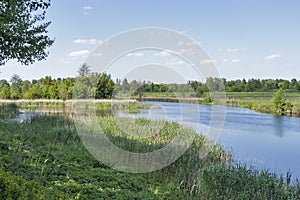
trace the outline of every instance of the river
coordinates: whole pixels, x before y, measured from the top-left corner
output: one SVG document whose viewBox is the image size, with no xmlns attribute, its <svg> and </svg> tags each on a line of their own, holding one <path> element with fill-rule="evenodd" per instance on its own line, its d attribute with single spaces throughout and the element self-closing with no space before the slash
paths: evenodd
<svg viewBox="0 0 300 200">
<path fill-rule="evenodd" d="M 285 116 L 277 116 L 270 114 L 259 113 L 249 109 L 243 108 L 226 106 L 226 115 L 223 128 L 217 142 L 219 144 L 232 153 L 235 161 L 248 166 L 252 166 L 256 169 L 268 169 L 269 171 L 284 175 L 288 171 L 292 172 L 293 176 L 300 178 L 300 118 L 289 117 Z M 140 117 L 154 119 L 163 119 L 180 122 L 184 117 L 181 115 L 189 115 L 193 118 L 196 116 L 191 112 L 182 112 L 182 107 L 186 108 L 190 106 L 194 108 L 197 106 L 199 114 L 197 132 L 202 133 L 207 132 L 211 121 L 211 111 L 213 107 L 218 108 L 218 106 L 191 104 L 184 104 L 164 102 L 155 102 L 147 101 L 143 103 L 154 105 L 159 105 L 163 109 L 142 109 L 140 113 L 135 117 Z"/>
</svg>

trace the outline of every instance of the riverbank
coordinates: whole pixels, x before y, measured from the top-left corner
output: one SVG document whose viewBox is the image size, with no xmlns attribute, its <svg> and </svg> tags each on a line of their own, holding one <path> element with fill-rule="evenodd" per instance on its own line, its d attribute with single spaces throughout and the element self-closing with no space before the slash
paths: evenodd
<svg viewBox="0 0 300 200">
<path fill-rule="evenodd" d="M 277 115 L 283 115 L 295 117 L 300 117 L 300 94 L 296 93 L 287 93 L 287 98 L 290 102 L 293 108 L 285 111 L 275 112 L 273 108 L 272 99 L 272 93 L 246 92 L 231 92 L 227 94 L 226 104 L 221 103 L 217 102 L 209 102 L 205 101 L 205 98 L 189 97 L 185 96 L 181 97 L 181 96 L 178 97 L 170 95 L 165 96 L 159 92 L 158 94 L 152 93 L 139 99 L 136 97 L 132 97 L 132 99 L 98 99 L 76 100 L 35 99 L 31 100 L 26 99 L 10 100 L 4 99 L 0 99 L 0 105 L 4 103 L 13 103 L 17 104 L 20 108 L 35 108 L 35 109 L 43 107 L 46 108 L 69 108 L 75 103 L 79 101 L 83 102 L 98 103 L 135 103 L 139 101 L 152 101 L 171 102 L 192 103 L 212 105 L 212 104 L 221 105 L 232 106 L 236 107 L 247 108 L 258 112 Z M 132 110 L 131 109 L 132 113 L 138 112 L 138 109 Z M 141 106 L 138 108 L 142 108 Z"/>
<path fill-rule="evenodd" d="M 221 105 L 232 106 L 236 107 L 247 108 L 258 112 L 277 115 L 283 115 L 295 117 L 300 117 L 300 93 L 294 92 L 287 92 L 286 95 L 287 100 L 291 103 L 292 109 L 284 111 L 274 111 L 272 102 L 273 92 L 227 92 L 226 95 L 226 104 L 218 102 L 209 102 L 205 101 L 205 98 L 199 98 L 195 97 L 191 98 L 187 97 L 187 95 L 178 95 L 178 97 L 170 95 L 165 96 L 161 93 L 148 93 L 142 98 L 139 100 L 148 101 L 154 101 L 171 102 L 194 103 L 212 105 L 212 104 Z"/>
<path fill-rule="evenodd" d="M 199 158 L 199 150 L 205 141 L 203 136 L 198 136 L 188 150 L 174 163 L 169 166 L 155 172 L 143 174 L 133 174 L 116 171 L 104 165 L 98 161 L 88 152 L 78 136 L 72 121 L 62 116 L 42 116 L 33 118 L 30 122 L 19 123 L 9 122 L 0 122 L 0 181 L 1 185 L 0 199 L 7 199 L 83 199 L 87 198 L 94 199 L 196 199 L 298 199 L 300 194 L 300 185 L 291 183 L 291 176 L 288 172 L 287 177 L 279 177 L 267 171 L 258 171 L 238 165 L 233 165 L 228 162 L 228 154 L 217 145 L 205 158 Z M 109 122 L 113 119 L 109 117 L 100 117 L 99 122 L 105 126 L 105 132 L 111 141 L 117 145 L 131 152 L 140 152 L 157 148 L 169 141 L 172 135 L 179 125 L 175 123 L 167 123 L 161 132 L 155 137 L 148 138 L 146 141 L 122 136 L 121 132 Z M 140 120 L 138 124 L 148 124 L 147 120 Z"/>
<path fill-rule="evenodd" d="M 300 93 L 298 92 L 288 92 L 288 91 L 283 93 L 286 102 L 283 102 L 283 104 L 286 104 L 287 108 L 284 110 L 277 110 L 274 108 L 274 104 L 272 100 L 274 96 L 274 92 L 229 92 L 225 95 L 227 95 L 227 100 L 226 105 L 231 106 L 246 108 L 257 111 L 258 112 L 277 115 L 283 115 L 295 117 L 300 117 Z M 291 104 L 288 107 L 287 104 Z"/>
</svg>

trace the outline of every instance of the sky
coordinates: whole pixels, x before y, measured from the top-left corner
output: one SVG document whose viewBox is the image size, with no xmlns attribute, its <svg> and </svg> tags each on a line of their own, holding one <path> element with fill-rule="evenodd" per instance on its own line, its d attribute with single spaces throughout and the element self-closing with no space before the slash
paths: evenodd
<svg viewBox="0 0 300 200">
<path fill-rule="evenodd" d="M 48 75 L 54 78 L 75 77 L 78 69 L 94 51 L 108 39 L 125 31 L 146 27 L 155 27 L 164 28 L 176 31 L 192 39 L 205 50 L 210 59 L 204 59 L 203 63 L 213 63 L 220 76 L 227 79 L 258 78 L 263 79 L 267 78 L 300 79 L 300 1 L 296 0 L 262 0 L 191 0 L 187 1 L 181 0 L 153 0 L 149 1 L 127 0 L 53 0 L 47 12 L 46 19 L 52 22 L 48 29 L 48 35 L 55 39 L 55 43 L 49 49 L 49 57 L 45 60 L 26 66 L 19 64 L 15 61 L 10 61 L 5 65 L 0 67 L 0 79 L 10 79 L 14 73 L 18 75 L 24 80 L 38 79 Z M 163 65 L 170 68 L 175 65 L 185 64 L 178 58 L 172 58 L 167 61 L 156 58 L 155 62 L 163 62 L 152 68 L 156 70 Z M 123 59 L 143 59 L 144 51 L 128 53 Z M 149 66 L 147 62 L 151 57 L 147 57 L 142 68 Z M 156 55 L 164 55 L 165 51 L 152 52 Z M 118 64 L 111 73 L 119 71 Z M 122 61 L 123 67 L 130 62 Z M 187 65 L 181 69 L 191 69 Z M 179 74 L 187 70 L 179 70 Z M 119 75 L 113 74 L 114 79 Z M 126 77 L 126 73 L 120 77 Z M 188 79 L 194 77 L 184 77 Z"/>
</svg>

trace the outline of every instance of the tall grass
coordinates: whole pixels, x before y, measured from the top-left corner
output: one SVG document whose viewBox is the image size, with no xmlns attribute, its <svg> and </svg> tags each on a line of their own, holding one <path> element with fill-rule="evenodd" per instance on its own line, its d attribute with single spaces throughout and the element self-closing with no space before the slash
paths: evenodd
<svg viewBox="0 0 300 200">
<path fill-rule="evenodd" d="M 240 165 L 234 165 L 230 163 L 230 155 L 217 145 L 204 159 L 199 156 L 199 150 L 206 140 L 203 136 L 198 136 L 186 152 L 174 163 L 158 171 L 145 174 L 134 174 L 119 172 L 109 168 L 98 161 L 88 152 L 82 144 L 71 121 L 61 116 L 40 116 L 24 123 L 0 122 L 0 199 L 87 199 L 209 199 L 299 199 L 300 190 L 299 183 L 291 184 L 291 177 L 289 173 L 284 177 L 278 177 L 274 174 L 267 171 L 259 171 Z M 125 149 L 135 152 L 152 151 L 168 143 L 178 128 L 179 124 L 168 122 L 164 123 L 164 127 L 158 134 L 148 138 L 131 137 L 121 132 L 111 117 L 99 117 L 99 122 L 104 126 L 106 133 L 115 144 Z M 135 122 L 141 125 L 148 125 L 153 122 L 146 120 L 139 120 Z"/>
</svg>

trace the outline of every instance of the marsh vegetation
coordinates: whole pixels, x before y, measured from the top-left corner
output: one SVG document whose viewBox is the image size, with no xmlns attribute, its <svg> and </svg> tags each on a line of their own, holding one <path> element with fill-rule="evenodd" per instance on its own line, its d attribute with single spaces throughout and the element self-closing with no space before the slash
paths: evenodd
<svg viewBox="0 0 300 200">
<path fill-rule="evenodd" d="M 199 158 L 199 150 L 207 139 L 202 136 L 197 135 L 194 141 L 187 151 L 174 163 L 160 170 L 144 174 L 134 174 L 117 171 L 108 167 L 97 160 L 90 154 L 80 140 L 72 120 L 62 115 L 56 116 L 51 115 L 35 117 L 28 121 L 21 123 L 1 121 L 0 130 L 0 181 L 1 199 L 136 199 L 251 199 L 298 199 L 300 194 L 300 187 L 298 183 L 292 183 L 290 173 L 280 177 L 267 171 L 258 171 L 244 166 L 231 163 L 231 155 L 223 150 L 220 146 L 215 145 L 211 152 L 204 158 Z M 104 127 L 105 133 L 114 144 L 133 152 L 142 152 L 155 150 L 169 142 L 180 125 L 172 122 L 166 122 L 160 132 L 156 136 L 142 139 L 125 136 L 112 122 L 113 118 L 108 116 L 98 116 L 99 123 Z M 102 103 L 98 105 L 98 110 L 109 111 L 111 107 Z M 151 121 L 143 119 L 134 121 L 142 125 L 148 125 Z"/>
</svg>

